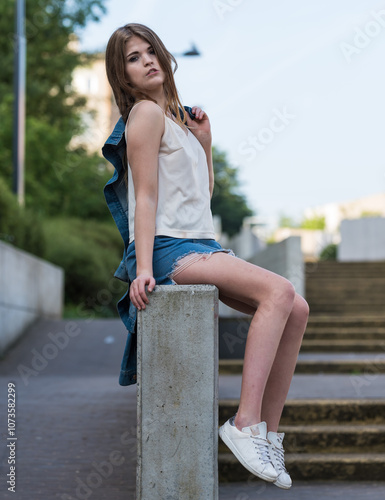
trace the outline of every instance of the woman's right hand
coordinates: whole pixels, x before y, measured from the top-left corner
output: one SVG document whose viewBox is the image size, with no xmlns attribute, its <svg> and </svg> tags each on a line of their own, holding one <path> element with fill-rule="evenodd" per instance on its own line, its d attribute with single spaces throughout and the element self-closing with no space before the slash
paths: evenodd
<svg viewBox="0 0 385 500">
<path fill-rule="evenodd" d="M 146 304 L 148 304 L 149 300 L 146 293 L 146 285 L 148 292 L 152 292 L 154 288 L 156 283 L 154 277 L 149 273 L 141 273 L 131 282 L 129 296 L 130 294 L 130 299 L 133 304 L 138 310 L 145 309 Z"/>
</svg>

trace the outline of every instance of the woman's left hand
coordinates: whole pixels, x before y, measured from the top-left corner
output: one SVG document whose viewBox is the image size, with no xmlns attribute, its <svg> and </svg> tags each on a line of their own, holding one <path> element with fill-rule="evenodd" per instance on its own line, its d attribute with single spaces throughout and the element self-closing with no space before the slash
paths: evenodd
<svg viewBox="0 0 385 500">
<path fill-rule="evenodd" d="M 203 148 L 211 148 L 211 143 L 212 139 L 211 134 L 211 128 L 209 119 L 207 115 L 201 108 L 195 106 L 191 108 L 195 116 L 193 121 L 186 111 L 187 124 L 190 128 L 190 130 L 195 136 L 201 144 Z"/>
</svg>

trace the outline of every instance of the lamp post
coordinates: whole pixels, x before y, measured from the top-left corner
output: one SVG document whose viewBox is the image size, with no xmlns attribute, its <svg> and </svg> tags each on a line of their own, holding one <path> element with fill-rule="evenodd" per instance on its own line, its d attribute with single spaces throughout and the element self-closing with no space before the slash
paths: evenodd
<svg viewBox="0 0 385 500">
<path fill-rule="evenodd" d="M 26 75 L 26 50 L 25 27 L 25 0 L 17 0 L 16 11 L 16 33 L 14 43 L 14 111 L 13 134 L 13 189 L 20 205 L 24 205 L 24 165 L 25 143 L 25 97 Z"/>
<path fill-rule="evenodd" d="M 200 56 L 201 54 L 193 42 L 190 49 L 182 53 L 174 54 L 173 53 L 174 57 L 187 57 L 196 56 Z"/>
</svg>

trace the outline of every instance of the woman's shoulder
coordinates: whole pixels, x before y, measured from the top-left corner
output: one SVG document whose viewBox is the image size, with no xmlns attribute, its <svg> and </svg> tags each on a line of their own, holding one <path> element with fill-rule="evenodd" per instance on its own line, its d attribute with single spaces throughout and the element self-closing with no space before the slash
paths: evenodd
<svg viewBox="0 0 385 500">
<path fill-rule="evenodd" d="M 125 132 L 127 141 L 129 136 L 133 134 L 135 136 L 148 137 L 148 134 L 157 136 L 158 134 L 163 135 L 165 124 L 165 116 L 161 107 L 154 102 L 149 100 L 143 100 L 134 105 L 127 119 Z"/>
<path fill-rule="evenodd" d="M 162 109 L 159 105 L 152 101 L 148 100 L 141 100 L 134 104 L 134 105 L 131 109 L 127 122 L 137 117 L 149 118 L 153 118 L 157 117 L 159 119 L 160 117 L 164 118 L 164 113 Z"/>
</svg>

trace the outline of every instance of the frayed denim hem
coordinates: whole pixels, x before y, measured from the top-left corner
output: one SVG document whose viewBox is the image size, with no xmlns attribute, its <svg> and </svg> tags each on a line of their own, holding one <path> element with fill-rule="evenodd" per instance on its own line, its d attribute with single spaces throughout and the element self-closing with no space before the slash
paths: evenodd
<svg viewBox="0 0 385 500">
<path fill-rule="evenodd" d="M 192 265 L 200 260 L 207 260 L 215 253 L 221 252 L 226 253 L 230 255 L 235 256 L 234 252 L 230 249 L 219 249 L 217 250 L 213 250 L 209 252 L 197 252 L 196 250 L 192 250 L 178 257 L 173 264 L 171 272 L 167 276 L 173 285 L 177 285 L 176 281 L 174 280 L 175 276 Z M 185 262 L 181 262 L 184 258 Z M 191 257 L 187 260 L 186 257 Z"/>
</svg>

